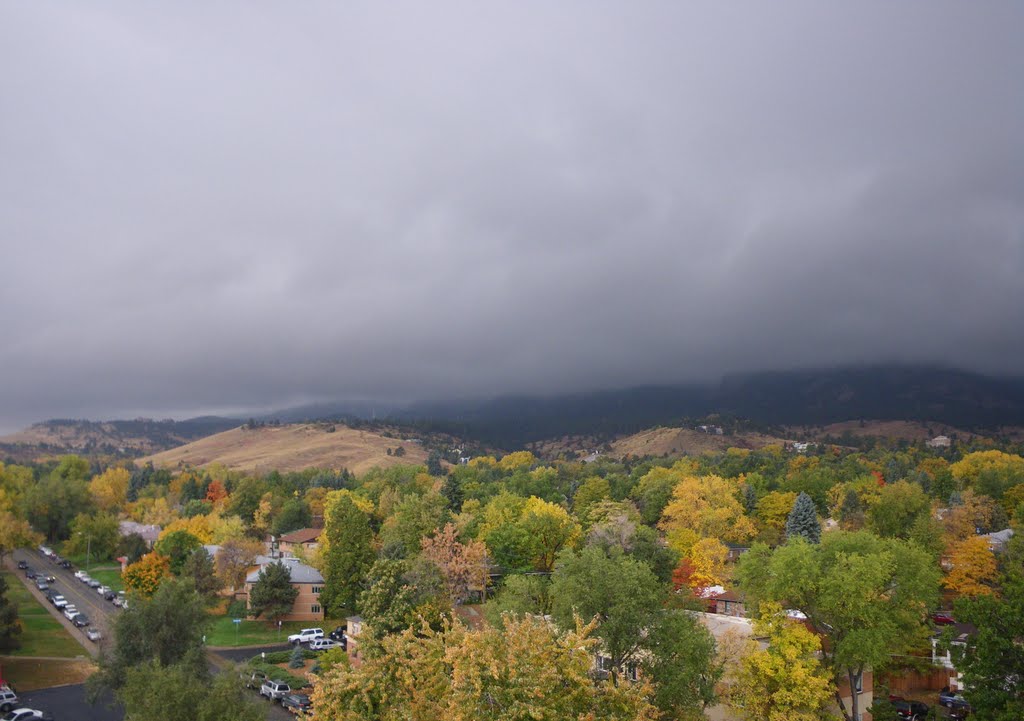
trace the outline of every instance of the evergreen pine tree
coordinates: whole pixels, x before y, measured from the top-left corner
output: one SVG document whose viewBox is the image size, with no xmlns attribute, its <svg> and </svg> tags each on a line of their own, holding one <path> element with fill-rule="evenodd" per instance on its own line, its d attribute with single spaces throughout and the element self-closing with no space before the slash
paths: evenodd
<svg viewBox="0 0 1024 721">
<path fill-rule="evenodd" d="M 289 662 L 289 667 L 294 669 L 303 667 L 305 659 L 304 650 L 300 644 L 297 644 L 293 650 Z"/>
<path fill-rule="evenodd" d="M 821 527 L 817 517 L 816 506 L 808 494 L 802 491 L 797 498 L 792 510 L 788 516 L 785 528 L 787 539 L 796 536 L 802 536 L 812 543 L 820 543 Z"/>
<path fill-rule="evenodd" d="M 291 571 L 281 560 L 264 566 L 251 590 L 249 602 L 251 614 L 256 617 L 263 615 L 275 621 L 290 612 L 299 592 L 297 588 L 291 584 Z"/>
<path fill-rule="evenodd" d="M 750 515 L 754 515 L 756 511 L 758 498 L 756 490 L 751 484 L 745 484 L 743 490 L 744 496 L 743 501 L 746 512 Z"/>
</svg>

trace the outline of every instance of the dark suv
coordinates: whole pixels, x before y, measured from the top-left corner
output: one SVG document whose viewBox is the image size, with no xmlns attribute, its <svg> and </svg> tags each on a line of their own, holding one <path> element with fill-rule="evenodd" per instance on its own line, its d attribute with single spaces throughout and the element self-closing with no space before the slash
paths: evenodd
<svg viewBox="0 0 1024 721">
<path fill-rule="evenodd" d="M 929 706 L 925 703 L 905 699 L 899 696 L 890 696 L 889 700 L 895 710 L 897 719 L 912 721 L 922 721 L 926 718 L 929 711 Z"/>
</svg>

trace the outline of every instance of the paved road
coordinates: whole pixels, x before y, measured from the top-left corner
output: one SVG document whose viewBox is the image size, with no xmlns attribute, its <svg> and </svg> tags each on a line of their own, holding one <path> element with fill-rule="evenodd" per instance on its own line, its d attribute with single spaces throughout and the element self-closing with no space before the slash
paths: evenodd
<svg viewBox="0 0 1024 721">
<path fill-rule="evenodd" d="M 13 553 L 15 561 L 25 561 L 40 574 L 53 576 L 58 580 L 50 587 L 55 587 L 72 604 L 89 618 L 91 625 L 101 631 L 103 638 L 99 645 L 104 646 L 109 638 L 113 619 L 119 609 L 73 576 L 74 571 L 62 568 L 37 550 L 20 549 Z M 78 629 L 65 619 L 62 613 L 50 604 L 45 595 L 36 589 L 33 581 L 28 580 L 30 591 L 58 618 L 62 621 L 76 639 L 80 640 L 90 653 L 97 655 L 97 645 L 85 638 L 84 629 Z M 24 579 L 24 571 L 18 570 L 19 575 Z"/>
<path fill-rule="evenodd" d="M 85 684 L 78 684 L 34 691 L 18 694 L 23 706 L 45 711 L 53 716 L 56 721 L 124 721 L 124 710 L 119 705 L 111 705 L 109 695 L 91 706 L 85 699 Z"/>
</svg>

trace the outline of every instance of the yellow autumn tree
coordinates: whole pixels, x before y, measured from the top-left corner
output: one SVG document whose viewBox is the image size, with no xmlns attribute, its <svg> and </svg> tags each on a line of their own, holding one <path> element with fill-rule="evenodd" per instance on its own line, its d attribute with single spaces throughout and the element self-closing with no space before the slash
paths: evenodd
<svg viewBox="0 0 1024 721">
<path fill-rule="evenodd" d="M 101 511 L 114 512 L 123 508 L 126 502 L 129 483 L 131 475 L 129 471 L 123 468 L 109 468 L 102 473 L 93 477 L 89 484 L 89 491 L 94 503 Z"/>
<path fill-rule="evenodd" d="M 553 570 L 555 558 L 560 550 L 576 542 L 582 532 L 580 526 L 563 507 L 536 497 L 531 497 L 525 502 L 519 522 L 520 526 L 529 534 L 533 551 L 534 567 L 541 572 L 549 572 Z"/>
<path fill-rule="evenodd" d="M 745 721 L 819 721 L 829 717 L 827 710 L 833 699 L 834 688 L 829 670 L 820 661 L 821 642 L 818 637 L 801 624 L 787 618 L 778 604 L 764 604 L 761 619 L 754 622 L 755 635 L 768 639 L 767 648 L 761 649 L 756 642 L 750 641 L 746 653 L 742 657 L 728 684 L 727 703 Z"/>
<path fill-rule="evenodd" d="M 689 557 L 693 570 L 689 579 L 689 585 L 694 588 L 704 588 L 717 585 L 724 585 L 727 577 L 726 570 L 726 565 L 728 558 L 728 547 L 716 538 L 705 538 L 698 541 L 692 546 Z"/>
<path fill-rule="evenodd" d="M 518 451 L 506 455 L 497 463 L 498 467 L 502 470 L 511 472 L 516 470 L 528 468 L 537 462 L 536 458 L 530 451 Z"/>
<path fill-rule="evenodd" d="M 792 510 L 797 497 L 797 493 L 773 491 L 767 494 L 758 501 L 756 509 L 757 523 L 759 530 L 759 539 L 770 545 L 777 545 L 785 540 L 785 528 L 788 517 Z"/>
<path fill-rule="evenodd" d="M 1024 479 L 1024 457 L 997 450 L 986 450 L 967 454 L 959 461 L 950 465 L 950 470 L 954 478 L 972 485 L 976 484 L 984 471 L 1007 477 Z"/>
<path fill-rule="evenodd" d="M 170 577 L 170 559 L 155 552 L 150 552 L 134 563 L 127 566 L 121 577 L 126 590 L 148 598 L 154 594 L 164 579 Z"/>
<path fill-rule="evenodd" d="M 665 508 L 659 526 L 665 532 L 669 545 L 683 556 L 688 556 L 694 543 L 703 538 L 716 538 L 727 543 L 745 543 L 757 533 L 754 524 L 745 514 L 743 507 L 737 497 L 737 487 L 735 483 L 715 475 L 702 476 L 687 476 L 674 487 L 671 500 Z"/>
<path fill-rule="evenodd" d="M 953 545 L 950 561 L 952 568 L 943 583 L 946 588 L 961 595 L 971 597 L 982 595 L 991 595 L 994 591 L 992 586 L 998 577 L 998 567 L 996 559 L 986 539 L 980 536 L 972 536 Z"/>
</svg>

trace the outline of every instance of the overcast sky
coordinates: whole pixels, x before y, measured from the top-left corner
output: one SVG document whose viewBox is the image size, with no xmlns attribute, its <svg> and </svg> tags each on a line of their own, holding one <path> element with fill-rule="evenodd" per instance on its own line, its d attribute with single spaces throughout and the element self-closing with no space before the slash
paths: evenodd
<svg viewBox="0 0 1024 721">
<path fill-rule="evenodd" d="M 1024 372 L 1024 2 L 503 2 L 60 2 L 0 0 L 0 431 L 51 417 L 177 416 L 341 398 L 403 399 L 569 391 L 713 379 L 726 372 L 880 361 L 931 362 L 994 373 Z"/>
</svg>

